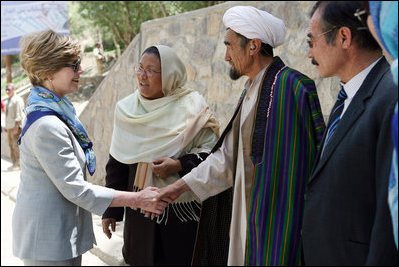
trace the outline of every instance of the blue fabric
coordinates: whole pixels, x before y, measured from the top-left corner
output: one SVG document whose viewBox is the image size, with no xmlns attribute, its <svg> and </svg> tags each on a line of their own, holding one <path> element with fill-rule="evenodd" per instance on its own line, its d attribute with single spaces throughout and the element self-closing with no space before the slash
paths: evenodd
<svg viewBox="0 0 399 267">
<path fill-rule="evenodd" d="M 398 1 L 369 1 L 370 13 L 377 36 L 384 49 L 392 56 L 393 60 L 391 66 L 391 70 L 395 84 L 398 85 Z M 394 145 L 391 170 L 389 180 L 388 197 L 388 201 L 391 214 L 394 233 L 394 237 L 397 248 L 398 246 L 398 157 L 397 159 L 398 151 L 398 104 L 396 107 L 392 122 L 392 133 Z"/>
<path fill-rule="evenodd" d="M 398 84 L 398 1 L 369 1 L 370 12 L 375 30 L 378 38 L 383 47 L 392 57 L 394 61 L 391 65 L 391 69 L 394 79 L 395 83 Z"/>
<path fill-rule="evenodd" d="M 328 134 L 325 141 L 324 147 L 326 147 L 329 142 L 334 134 L 340 120 L 342 111 L 343 111 L 344 107 L 344 102 L 347 97 L 347 95 L 343 87 L 341 85 L 341 89 L 338 95 L 337 101 L 336 102 L 333 108 L 329 119 Z"/>
<path fill-rule="evenodd" d="M 93 175 L 95 171 L 96 161 L 95 155 L 92 147 L 92 143 L 89 138 L 82 124 L 78 118 L 75 109 L 72 104 L 65 96 L 60 99 L 59 97 L 54 94 L 49 90 L 43 87 L 39 86 L 34 86 L 31 90 L 30 94 L 28 97 L 28 106 L 23 110 L 28 118 L 29 114 L 35 111 L 53 111 L 57 113 L 61 119 L 71 130 L 81 146 L 85 153 L 87 166 L 90 175 Z"/>
<path fill-rule="evenodd" d="M 391 213 L 393 227 L 394 233 L 394 239 L 397 248 L 398 246 L 398 106 L 397 104 L 392 122 L 393 135 L 394 147 L 393 154 L 391 171 L 389 180 L 388 197 L 388 201 Z"/>
<path fill-rule="evenodd" d="M 23 127 L 20 135 L 18 139 L 18 145 L 20 145 L 21 141 L 22 138 L 31 125 L 38 119 L 44 116 L 50 115 L 54 115 L 58 117 L 62 120 L 62 118 L 56 112 L 52 111 L 43 111 L 37 110 L 39 111 L 35 111 L 31 112 L 27 115 L 25 123 Z"/>
</svg>

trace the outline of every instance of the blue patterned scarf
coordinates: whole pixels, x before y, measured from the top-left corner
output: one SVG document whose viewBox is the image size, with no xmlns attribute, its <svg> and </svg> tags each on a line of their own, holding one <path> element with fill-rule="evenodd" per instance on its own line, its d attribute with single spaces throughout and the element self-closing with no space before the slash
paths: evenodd
<svg viewBox="0 0 399 267">
<path fill-rule="evenodd" d="M 49 90 L 43 87 L 39 86 L 34 86 L 31 90 L 30 94 L 28 98 L 28 106 L 23 110 L 27 116 L 32 112 L 36 111 L 43 112 L 48 111 L 52 111 L 56 112 L 63 121 L 69 128 L 73 133 L 75 137 L 78 141 L 85 153 L 87 166 L 90 175 L 93 175 L 95 171 L 96 161 L 95 155 L 92 147 L 92 143 L 89 138 L 82 124 L 78 118 L 75 109 L 72 104 L 64 95 L 61 99 Z"/>
</svg>

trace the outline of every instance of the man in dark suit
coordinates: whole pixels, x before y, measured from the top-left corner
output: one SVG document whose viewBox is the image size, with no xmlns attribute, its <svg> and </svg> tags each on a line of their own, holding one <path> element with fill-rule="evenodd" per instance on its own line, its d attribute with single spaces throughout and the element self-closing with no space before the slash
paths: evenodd
<svg viewBox="0 0 399 267">
<path fill-rule="evenodd" d="M 389 65 L 383 56 L 381 50 L 362 21 L 358 11 L 363 9 L 363 2 L 321 2 L 316 3 L 311 13 L 311 19 L 308 31 L 309 57 L 317 68 L 321 77 L 338 77 L 341 82 L 341 90 L 336 104 L 331 112 L 329 122 L 323 138 L 322 148 L 318 155 L 308 184 L 302 233 L 305 265 L 334 265 L 338 266 L 361 265 L 397 265 L 398 257 L 393 238 L 392 228 L 387 201 L 387 192 L 392 150 L 392 142 L 390 124 L 397 97 L 397 91 L 393 83 Z"/>
</svg>

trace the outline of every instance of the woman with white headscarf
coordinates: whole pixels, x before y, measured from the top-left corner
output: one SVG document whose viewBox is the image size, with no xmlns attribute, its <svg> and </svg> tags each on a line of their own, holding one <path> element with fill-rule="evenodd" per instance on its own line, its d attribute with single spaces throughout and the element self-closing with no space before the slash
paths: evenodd
<svg viewBox="0 0 399 267">
<path fill-rule="evenodd" d="M 183 87 L 187 78 L 185 66 L 171 48 L 161 45 L 148 47 L 143 53 L 139 64 L 136 68 L 138 90 L 118 102 L 115 111 L 114 129 L 110 149 L 110 157 L 106 167 L 106 186 L 121 190 L 138 191 L 150 185 L 161 188 L 177 180 L 205 159 L 217 140 L 219 127 L 203 97 L 199 93 Z M 167 208 L 155 221 L 144 217 L 141 211 L 126 209 L 124 229 L 124 245 L 122 250 L 125 261 L 131 265 L 190 265 L 199 217 L 200 205 L 188 191 Z M 115 230 L 115 222 L 123 220 L 124 210 L 119 208 L 110 208 L 103 214 L 103 232 L 111 239 L 110 224 L 113 231 Z"/>
</svg>

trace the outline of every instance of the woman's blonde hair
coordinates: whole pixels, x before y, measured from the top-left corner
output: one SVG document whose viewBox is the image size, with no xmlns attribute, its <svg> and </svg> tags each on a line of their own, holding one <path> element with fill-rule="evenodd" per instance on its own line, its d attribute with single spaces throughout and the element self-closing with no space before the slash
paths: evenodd
<svg viewBox="0 0 399 267">
<path fill-rule="evenodd" d="M 20 41 L 20 46 L 21 50 L 20 59 L 22 68 L 24 69 L 28 76 L 32 85 L 43 85 L 45 79 L 50 75 L 55 73 L 65 66 L 65 64 L 70 64 L 72 59 L 76 58 L 82 51 L 81 47 L 77 40 L 75 40 L 69 36 L 56 33 L 52 30 L 47 30 L 34 33 L 24 36 Z"/>
</svg>

